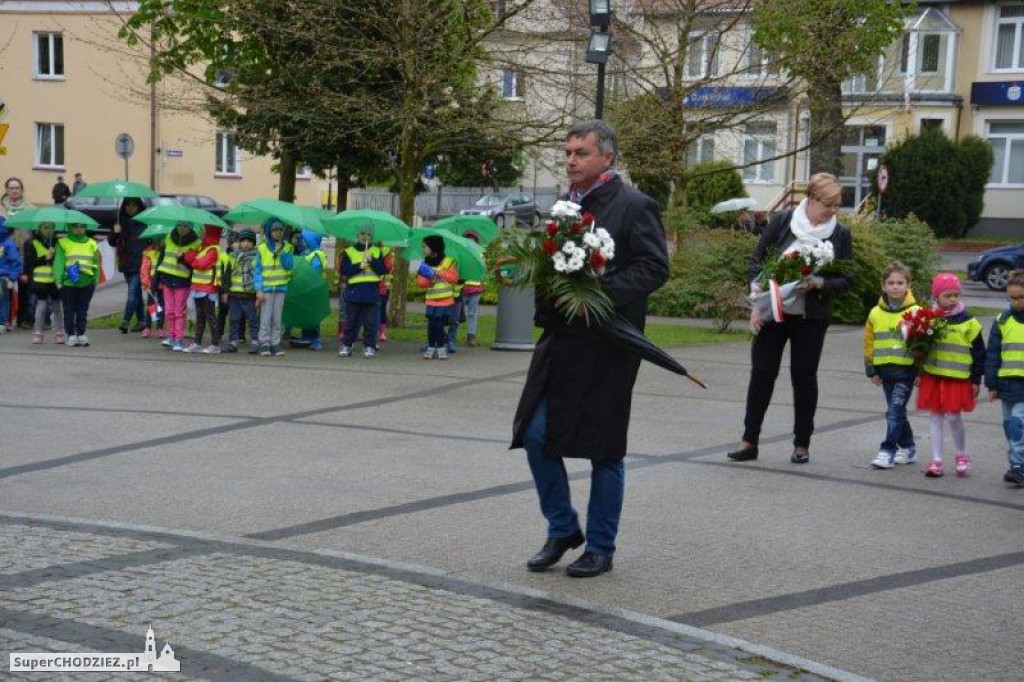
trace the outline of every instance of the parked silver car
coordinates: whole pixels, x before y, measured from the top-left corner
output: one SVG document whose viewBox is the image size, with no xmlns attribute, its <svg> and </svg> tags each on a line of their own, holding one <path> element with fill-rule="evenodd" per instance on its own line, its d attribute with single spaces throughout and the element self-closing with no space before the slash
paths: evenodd
<svg viewBox="0 0 1024 682">
<path fill-rule="evenodd" d="M 486 195 L 481 197 L 470 207 L 459 211 L 463 215 L 485 215 L 493 219 L 498 226 L 505 226 L 506 220 L 513 221 L 512 225 L 520 224 L 533 227 L 540 223 L 542 216 L 531 194 L 523 192 L 513 192 L 506 194 Z"/>
</svg>

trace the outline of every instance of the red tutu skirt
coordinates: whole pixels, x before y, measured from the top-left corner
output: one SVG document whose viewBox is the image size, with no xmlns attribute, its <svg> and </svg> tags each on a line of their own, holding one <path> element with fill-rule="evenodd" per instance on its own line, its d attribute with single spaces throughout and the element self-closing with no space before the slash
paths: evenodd
<svg viewBox="0 0 1024 682">
<path fill-rule="evenodd" d="M 965 379 L 956 379 L 924 373 L 921 377 L 919 388 L 917 394 L 917 409 L 940 413 L 956 413 L 973 411 L 976 405 L 972 383 Z"/>
</svg>

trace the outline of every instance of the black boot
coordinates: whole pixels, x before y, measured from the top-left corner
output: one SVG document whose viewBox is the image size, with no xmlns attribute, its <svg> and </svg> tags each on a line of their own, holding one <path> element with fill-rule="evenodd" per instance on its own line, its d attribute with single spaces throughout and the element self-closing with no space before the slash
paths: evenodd
<svg viewBox="0 0 1024 682">
<path fill-rule="evenodd" d="M 549 538 L 539 552 L 527 562 L 527 566 L 530 571 L 543 571 L 557 563 L 566 552 L 583 544 L 586 538 L 578 529 L 573 535 L 563 538 Z"/>
<path fill-rule="evenodd" d="M 586 551 L 575 561 L 566 568 L 566 572 L 569 576 L 582 578 L 593 577 L 612 570 L 612 557 L 598 554 L 590 551 Z"/>
</svg>

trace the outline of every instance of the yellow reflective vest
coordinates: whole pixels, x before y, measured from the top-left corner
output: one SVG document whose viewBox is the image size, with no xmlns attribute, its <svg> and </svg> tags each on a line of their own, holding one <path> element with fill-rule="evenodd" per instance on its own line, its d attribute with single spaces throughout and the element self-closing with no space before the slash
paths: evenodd
<svg viewBox="0 0 1024 682">
<path fill-rule="evenodd" d="M 32 279 L 34 283 L 41 284 L 51 284 L 55 282 L 52 260 L 48 263 L 41 264 L 35 266 L 32 273 Z M 31 244 L 35 251 L 38 260 L 41 262 L 46 260 L 49 248 L 37 239 L 33 239 Z"/>
<path fill-rule="evenodd" d="M 437 278 L 427 290 L 425 297 L 428 300 L 434 300 L 454 297 L 454 285 L 445 281 L 441 278 Z M 447 270 L 452 267 L 454 262 L 453 258 L 446 256 L 435 269 L 439 271 Z"/>
<path fill-rule="evenodd" d="M 972 361 L 971 350 L 973 342 L 982 332 L 982 325 L 977 319 L 971 318 L 962 322 L 948 325 L 941 340 L 925 360 L 924 371 L 930 374 L 958 379 L 969 379 Z"/>
<path fill-rule="evenodd" d="M 894 311 L 885 309 L 881 306 L 877 306 L 871 310 L 867 324 L 872 331 L 872 339 L 870 360 L 873 365 L 914 365 L 914 360 L 905 345 L 900 330 L 903 314 L 908 311 L 917 310 L 919 306 L 914 305 L 902 310 Z"/>
<path fill-rule="evenodd" d="M 58 244 L 65 254 L 64 267 L 66 271 L 75 264 L 78 264 L 80 274 L 82 279 L 88 279 L 96 276 L 96 261 L 98 250 L 98 245 L 91 237 L 83 242 L 77 242 L 65 237 L 59 240 Z"/>
<path fill-rule="evenodd" d="M 210 267 L 206 269 L 193 269 L 191 278 L 192 284 L 205 285 L 213 285 L 217 280 L 217 273 L 219 266 L 220 256 L 218 253 L 218 260 Z M 211 250 L 218 249 L 218 246 L 213 244 L 200 248 L 197 254 L 197 258 L 204 256 Z"/>
<path fill-rule="evenodd" d="M 371 259 L 377 259 L 381 258 L 381 253 L 379 248 L 372 246 L 368 247 L 367 252 L 361 251 L 352 246 L 346 248 L 345 253 L 349 263 L 354 264 L 359 263 L 364 258 L 364 254 L 368 252 Z M 382 278 L 371 269 L 366 269 L 357 274 L 348 278 L 348 284 L 356 284 L 372 282 L 379 282 Z"/>
<path fill-rule="evenodd" d="M 264 288 L 271 287 L 286 287 L 291 277 L 291 271 L 283 267 L 279 255 L 274 253 L 265 242 L 259 245 L 257 249 L 259 259 L 262 273 L 262 285 Z M 290 245 L 285 245 L 282 251 L 290 253 L 291 251 Z"/>
<path fill-rule="evenodd" d="M 1000 366 L 997 372 L 997 377 L 1024 377 L 1024 324 L 1017 321 L 1013 315 L 1009 314 L 1005 319 L 998 322 L 1002 340 L 1000 352 Z"/>
<path fill-rule="evenodd" d="M 166 236 L 164 254 L 160 264 L 156 272 L 178 277 L 185 280 L 190 280 L 190 269 L 184 262 L 183 256 L 188 251 L 197 248 L 201 241 L 197 237 L 190 243 L 183 245 L 178 245 L 172 240 L 172 233 Z"/>
</svg>

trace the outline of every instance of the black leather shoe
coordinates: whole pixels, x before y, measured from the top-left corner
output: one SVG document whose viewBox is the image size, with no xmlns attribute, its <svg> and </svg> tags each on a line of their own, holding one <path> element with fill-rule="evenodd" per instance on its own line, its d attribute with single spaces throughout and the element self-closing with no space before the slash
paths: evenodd
<svg viewBox="0 0 1024 682">
<path fill-rule="evenodd" d="M 809 459 L 809 452 L 805 450 L 801 451 L 794 450 L 794 451 L 791 457 L 791 462 L 795 464 L 803 464 L 808 463 Z"/>
<path fill-rule="evenodd" d="M 582 578 L 595 577 L 601 574 L 612 570 L 613 564 L 612 557 L 598 554 L 586 550 L 577 560 L 573 562 L 566 568 L 566 572 L 569 576 Z"/>
<path fill-rule="evenodd" d="M 527 562 L 528 569 L 535 572 L 543 571 L 557 563 L 568 550 L 578 547 L 584 543 L 585 538 L 580 530 L 574 534 L 564 538 L 549 538 L 540 551 Z"/>
<path fill-rule="evenodd" d="M 745 461 L 756 460 L 758 457 L 758 448 L 756 446 L 748 448 L 741 448 L 726 454 L 728 458 L 734 461 Z"/>
</svg>

